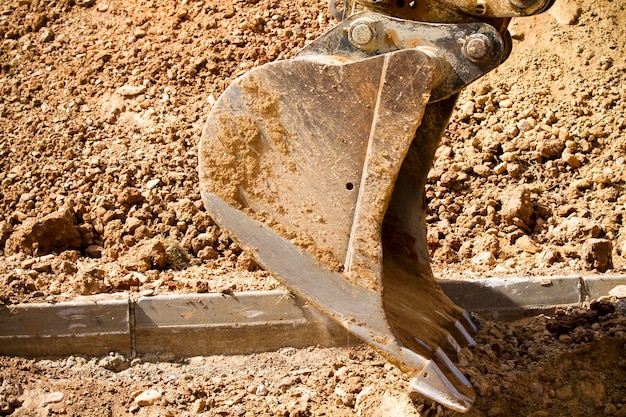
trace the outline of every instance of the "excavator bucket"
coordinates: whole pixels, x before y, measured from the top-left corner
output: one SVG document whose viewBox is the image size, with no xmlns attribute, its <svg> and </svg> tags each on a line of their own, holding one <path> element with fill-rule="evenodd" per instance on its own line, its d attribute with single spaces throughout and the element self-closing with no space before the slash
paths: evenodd
<svg viewBox="0 0 626 417">
<path fill-rule="evenodd" d="M 469 315 L 450 301 L 437 284 L 429 265 L 426 238 L 424 185 L 441 136 L 451 115 L 458 91 L 505 60 L 511 42 L 492 24 L 477 22 L 432 25 L 365 10 L 350 15 L 292 59 L 266 64 L 235 80 L 212 107 L 199 144 L 199 171 L 202 200 L 215 221 L 256 258 L 257 262 L 291 290 L 377 350 L 403 370 L 415 375 L 411 388 L 456 411 L 468 411 L 475 397 L 470 381 L 453 365 L 461 346 L 474 343 L 471 334 L 477 330 Z"/>
</svg>

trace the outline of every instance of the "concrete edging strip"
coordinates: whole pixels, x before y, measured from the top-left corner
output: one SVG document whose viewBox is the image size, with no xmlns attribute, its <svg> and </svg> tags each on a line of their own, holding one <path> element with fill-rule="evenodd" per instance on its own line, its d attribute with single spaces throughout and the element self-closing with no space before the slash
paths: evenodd
<svg viewBox="0 0 626 417">
<path fill-rule="evenodd" d="M 341 341 L 341 333 L 346 333 L 329 320 L 325 321 L 312 309 L 301 303 L 287 293 L 280 291 L 265 291 L 223 294 L 166 295 L 140 298 L 135 304 L 134 327 L 136 353 L 140 355 L 148 353 L 169 352 L 181 356 L 190 356 L 216 354 L 243 354 L 274 350 L 288 346 L 299 348 L 317 344 L 329 346 Z"/>
<path fill-rule="evenodd" d="M 179 357 L 218 354 L 244 354 L 275 350 L 283 347 L 330 346 L 346 345 L 357 341 L 342 328 L 314 309 L 283 291 L 263 291 L 227 294 L 170 294 L 134 299 L 127 294 L 99 295 L 53 304 L 21 304 L 0 307 L 0 354 L 33 357 L 82 355 L 99 356 L 117 351 L 130 356 L 167 353 L 169 357 Z M 548 312 L 562 306 L 580 306 L 586 301 L 606 295 L 613 287 L 626 284 L 626 276 L 560 277 L 513 278 L 495 278 L 459 281 L 445 280 L 440 282 L 444 292 L 461 307 L 490 319 L 511 319 L 542 312 Z"/>
<path fill-rule="evenodd" d="M 0 308 L 0 354 L 27 356 L 62 356 L 75 354 L 98 355 L 113 351 L 127 354 L 131 353 L 129 333 L 129 297 L 116 295 L 109 297 L 96 297 L 92 299 L 52 304 L 22 304 Z"/>
</svg>

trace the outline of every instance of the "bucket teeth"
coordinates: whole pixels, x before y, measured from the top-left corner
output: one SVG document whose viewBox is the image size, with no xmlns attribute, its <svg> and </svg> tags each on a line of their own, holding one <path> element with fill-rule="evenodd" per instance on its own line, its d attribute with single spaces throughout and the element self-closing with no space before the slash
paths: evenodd
<svg viewBox="0 0 626 417">
<path fill-rule="evenodd" d="M 465 412 L 469 410 L 474 400 L 474 395 L 469 396 L 459 391 L 450 381 L 435 362 L 431 360 L 417 375 L 412 381 L 410 389 L 434 400 L 456 411 Z"/>
<path fill-rule="evenodd" d="M 470 334 L 460 322 L 461 321 L 456 321 L 454 324 L 455 328 L 459 330 L 459 331 L 464 337 L 467 344 L 471 345 L 475 345 L 476 343 L 472 336 Z"/>
<path fill-rule="evenodd" d="M 435 352 L 435 357 L 441 361 L 454 375 L 457 379 L 463 383 L 466 387 L 471 388 L 472 386 L 470 382 L 454 364 L 441 348 L 438 348 Z"/>
<path fill-rule="evenodd" d="M 456 353 L 460 352 L 462 348 L 461 347 L 459 343 L 450 335 L 449 336 L 448 334 L 447 339 L 450 345 L 454 350 Z"/>
</svg>

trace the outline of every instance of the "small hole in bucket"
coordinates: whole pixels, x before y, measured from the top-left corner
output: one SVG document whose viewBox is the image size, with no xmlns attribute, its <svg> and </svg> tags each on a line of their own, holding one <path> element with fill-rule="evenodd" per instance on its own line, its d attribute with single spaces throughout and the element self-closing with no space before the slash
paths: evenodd
<svg viewBox="0 0 626 417">
<path fill-rule="evenodd" d="M 353 183 L 349 182 L 346 185 L 346 189 L 349 190 L 353 190 L 354 186 Z"/>
</svg>

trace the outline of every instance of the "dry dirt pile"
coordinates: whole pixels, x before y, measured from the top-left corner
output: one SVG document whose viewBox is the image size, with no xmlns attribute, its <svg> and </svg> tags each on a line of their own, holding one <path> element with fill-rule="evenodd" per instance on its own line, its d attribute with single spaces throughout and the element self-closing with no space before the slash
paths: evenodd
<svg viewBox="0 0 626 417">
<path fill-rule="evenodd" d="M 288 57 L 332 24 L 325 2 L 289 5 L 266 0 L 235 2 L 77 2 L 8 2 L 1 7 L 0 119 L 2 123 L 0 191 L 1 300 L 6 303 L 106 291 L 212 291 L 235 285 L 240 289 L 267 288 L 277 285 L 214 225 L 199 201 L 196 147 L 204 121 L 212 102 L 234 78 L 253 66 Z M 514 52 L 506 63 L 463 93 L 428 180 L 429 240 L 436 272 L 442 277 L 548 273 L 617 272 L 624 270 L 623 210 L 625 103 L 624 33 L 626 13 L 620 0 L 602 3 L 562 1 L 549 14 L 513 22 Z M 80 275 L 100 281 L 85 288 Z M 239 270 L 245 278 L 219 278 Z"/>
<path fill-rule="evenodd" d="M 263 63 L 288 57 L 333 24 L 325 2 L 218 1 L 18 0 L 0 4 L 0 247 L 0 304 L 67 299 L 79 294 L 124 291 L 149 293 L 268 289 L 278 285 L 205 214 L 198 193 L 196 146 L 210 105 L 237 75 Z M 626 171 L 626 66 L 625 62 L 626 14 L 623 1 L 559 0 L 552 13 L 512 22 L 513 53 L 508 62 L 463 92 L 427 183 L 429 238 L 436 273 L 441 277 L 623 272 L 626 258 L 624 214 Z M 201 411 L 202 400 L 207 415 L 354 415 L 357 410 L 389 410 L 404 403 L 403 413 L 438 414 L 423 402 L 413 405 L 401 396 L 409 376 L 400 375 L 367 349 L 299 351 L 239 358 L 202 359 L 188 364 L 157 364 L 139 360 L 128 369 L 111 371 L 97 360 L 70 358 L 59 362 L 2 358 L 0 414 L 21 406 L 15 414 L 64 413 L 72 415 L 121 415 L 127 411 L 142 415 L 182 415 Z M 569 312 L 578 324 L 558 337 L 549 331 L 544 318 L 512 328 L 486 324 L 476 348 L 465 352 L 463 367 L 478 389 L 476 415 L 616 415 L 626 415 L 623 317 L 613 313 L 581 321 L 586 312 Z M 135 403 L 136 395 L 150 388 L 160 392 L 154 409 Z"/>
<path fill-rule="evenodd" d="M 623 2 L 564 2 L 558 2 L 553 11 L 533 19 L 514 21 L 511 30 L 514 40 L 513 53 L 508 62 L 468 89 L 461 97 L 455 117 L 449 128 L 429 179 L 431 241 L 437 268 L 455 274 L 462 269 L 450 268 L 449 262 L 485 274 L 522 274 L 578 272 L 587 270 L 622 271 L 624 266 L 623 187 L 626 176 L 624 139 L 626 135 L 626 71 L 623 38 L 626 29 L 626 13 Z M 563 21 L 576 22 L 571 25 L 559 24 L 556 17 Z"/>
<path fill-rule="evenodd" d="M 0 220 L 0 244 L 3 248 L 0 301 L 12 302 L 85 293 L 134 289 L 213 291 L 230 283 L 204 279 L 213 275 L 223 276 L 234 270 L 255 271 L 255 264 L 204 214 L 198 191 L 196 145 L 211 102 L 234 78 L 254 66 L 290 56 L 329 25 L 326 7 L 316 3 L 293 7 L 275 2 L 143 2 L 25 2 L 7 2 L 1 6 L 0 28 L 2 63 L 0 75 L 0 117 L 2 122 Z M 78 273 L 100 278 L 100 282 L 86 288 L 74 280 Z M 263 272 L 251 275 L 253 288 L 268 286 Z M 238 289 L 248 289 L 241 278 Z"/>
</svg>

